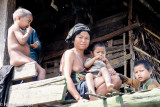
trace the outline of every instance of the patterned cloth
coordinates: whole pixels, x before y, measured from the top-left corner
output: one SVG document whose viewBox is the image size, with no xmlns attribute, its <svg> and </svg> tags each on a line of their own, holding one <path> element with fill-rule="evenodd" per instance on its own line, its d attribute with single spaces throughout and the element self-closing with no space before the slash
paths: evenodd
<svg viewBox="0 0 160 107">
<path fill-rule="evenodd" d="M 71 28 L 71 29 L 68 34 L 67 38 L 65 40 L 68 44 L 70 40 L 71 42 L 72 40 L 72 39 L 78 31 L 80 33 L 82 31 L 88 31 L 86 32 L 90 33 L 90 29 L 85 25 L 81 23 L 79 23 L 77 24 Z"/>
<path fill-rule="evenodd" d="M 84 93 L 88 92 L 88 88 L 86 82 L 85 80 L 84 82 L 85 77 L 85 73 L 86 75 L 85 71 L 80 72 L 76 72 L 72 71 L 71 76 L 72 79 L 76 89 L 80 95 L 82 97 L 86 99 L 89 99 L 89 95 Z M 69 100 L 74 99 L 75 100 L 73 96 L 67 91 L 66 95 L 65 100 Z M 62 74 L 61 70 L 59 73 L 60 77 Z"/>
</svg>

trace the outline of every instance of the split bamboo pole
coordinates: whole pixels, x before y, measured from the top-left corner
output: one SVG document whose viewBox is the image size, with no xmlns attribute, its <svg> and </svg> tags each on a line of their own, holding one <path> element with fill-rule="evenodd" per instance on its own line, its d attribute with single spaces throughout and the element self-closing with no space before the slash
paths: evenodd
<svg viewBox="0 0 160 107">
<path fill-rule="evenodd" d="M 160 61 L 154 57 L 153 57 L 144 51 L 135 46 L 133 46 L 134 49 L 139 52 L 151 58 L 155 61 L 159 63 L 160 63 Z"/>
</svg>

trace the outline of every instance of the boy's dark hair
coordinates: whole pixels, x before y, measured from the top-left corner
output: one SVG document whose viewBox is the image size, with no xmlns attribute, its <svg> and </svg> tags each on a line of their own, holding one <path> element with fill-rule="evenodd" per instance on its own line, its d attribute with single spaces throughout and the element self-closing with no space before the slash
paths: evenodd
<svg viewBox="0 0 160 107">
<path fill-rule="evenodd" d="M 93 52 L 94 51 L 96 47 L 105 47 L 106 48 L 104 43 L 100 41 L 98 42 L 96 42 L 91 45 L 91 51 Z"/>
<path fill-rule="evenodd" d="M 148 71 L 152 69 L 150 63 L 146 60 L 137 60 L 139 61 L 135 61 L 134 66 L 135 67 L 141 64 L 143 64 L 145 68 L 145 69 L 149 70 Z"/>
</svg>

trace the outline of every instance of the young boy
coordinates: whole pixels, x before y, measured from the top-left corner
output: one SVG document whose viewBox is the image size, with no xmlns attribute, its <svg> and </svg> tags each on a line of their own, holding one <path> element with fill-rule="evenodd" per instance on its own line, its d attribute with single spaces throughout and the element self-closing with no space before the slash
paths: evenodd
<svg viewBox="0 0 160 107">
<path fill-rule="evenodd" d="M 133 87 L 137 90 L 139 91 L 144 90 L 149 90 L 155 88 L 160 87 L 160 84 L 155 80 L 150 78 L 150 76 L 152 73 L 151 65 L 150 65 L 148 61 L 144 60 L 139 60 L 134 63 L 134 68 L 135 78 L 137 79 L 132 79 L 125 76 L 121 74 L 119 74 L 120 77 L 123 83 L 125 83 Z"/>
<path fill-rule="evenodd" d="M 10 58 L 10 64 L 14 66 L 20 66 L 26 63 L 33 62 L 34 60 L 29 57 L 30 55 L 30 48 L 28 44 L 27 43 L 28 38 L 32 31 L 32 27 L 30 25 L 33 19 L 32 14 L 31 12 L 23 8 L 19 8 L 13 13 L 13 17 L 14 23 L 8 30 L 8 50 Z M 40 80 L 45 79 L 46 71 L 37 63 L 38 80 Z M 25 34 L 21 31 L 24 30 L 28 31 Z"/>
<path fill-rule="evenodd" d="M 85 63 L 85 65 L 84 63 L 85 68 L 90 69 L 86 72 L 88 72 L 86 75 L 86 80 L 89 92 L 90 93 L 96 94 L 95 93 L 95 87 L 100 87 L 98 86 L 102 84 L 100 84 L 96 86 L 94 85 L 94 81 L 96 81 L 95 77 L 96 78 L 98 76 L 102 76 L 104 80 L 104 81 L 100 82 L 103 83 L 105 82 L 108 90 L 112 89 L 114 86 L 111 82 L 111 78 L 110 76 L 116 73 L 109 63 L 106 57 L 106 50 L 105 46 L 103 42 L 96 42 L 98 43 L 94 43 L 91 50 L 91 56 L 92 54 L 93 58 L 88 58 Z M 94 100 L 97 98 L 90 96 L 89 95 L 90 99 L 90 100 Z"/>
</svg>

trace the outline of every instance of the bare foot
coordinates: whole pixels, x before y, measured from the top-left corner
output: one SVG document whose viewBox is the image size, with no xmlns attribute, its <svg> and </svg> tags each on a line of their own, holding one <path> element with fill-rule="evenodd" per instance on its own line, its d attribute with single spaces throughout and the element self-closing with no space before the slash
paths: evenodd
<svg viewBox="0 0 160 107">
<path fill-rule="evenodd" d="M 107 86 L 108 91 L 109 90 L 113 89 L 114 85 L 115 84 L 108 83 Z"/>
<path fill-rule="evenodd" d="M 90 95 L 89 94 L 90 101 L 97 100 L 100 98 Z M 94 92 L 90 90 L 89 93 L 96 95 L 96 93 L 94 93 Z"/>
<path fill-rule="evenodd" d="M 95 97 L 91 95 L 89 95 L 90 101 L 98 100 L 100 98 Z"/>
</svg>

